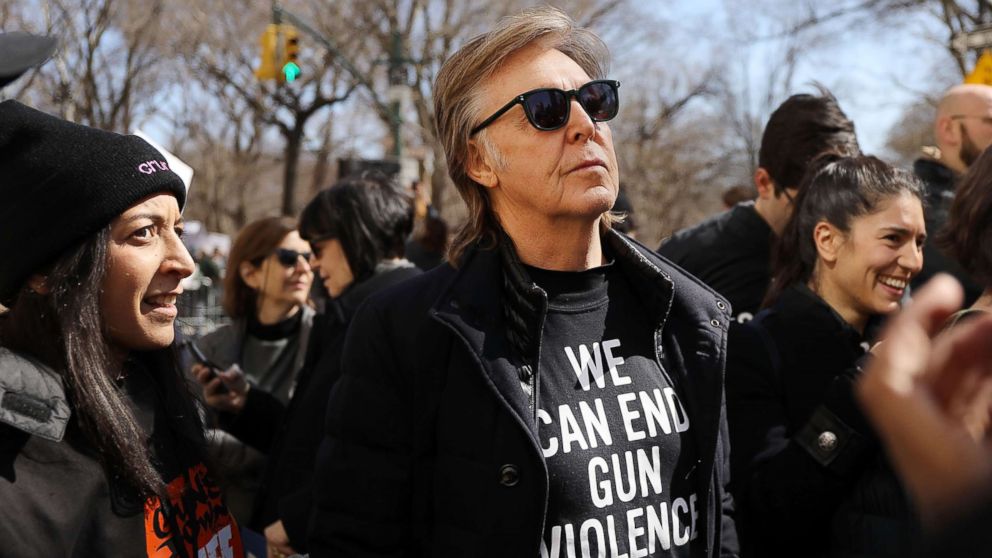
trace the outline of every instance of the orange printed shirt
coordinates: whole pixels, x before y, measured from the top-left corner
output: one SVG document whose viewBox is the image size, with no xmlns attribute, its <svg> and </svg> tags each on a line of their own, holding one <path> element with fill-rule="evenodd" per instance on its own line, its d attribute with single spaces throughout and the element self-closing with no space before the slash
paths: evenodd
<svg viewBox="0 0 992 558">
<path fill-rule="evenodd" d="M 171 481 L 167 486 L 168 501 L 163 503 L 157 496 L 146 500 L 144 512 L 147 554 L 149 558 L 244 558 L 244 551 L 238 525 L 224 504 L 220 488 L 210 478 L 206 466 L 199 462 Z"/>
</svg>

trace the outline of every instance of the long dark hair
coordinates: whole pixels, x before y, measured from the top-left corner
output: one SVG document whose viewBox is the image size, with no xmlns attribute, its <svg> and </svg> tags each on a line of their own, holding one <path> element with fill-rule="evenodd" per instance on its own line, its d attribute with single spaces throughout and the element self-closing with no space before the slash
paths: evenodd
<svg viewBox="0 0 992 558">
<path fill-rule="evenodd" d="M 105 336 L 100 308 L 101 287 L 107 272 L 109 226 L 70 250 L 44 272 L 47 294 L 35 292 L 26 285 L 19 292 L 8 312 L 0 317 L 0 344 L 11 350 L 33 356 L 59 373 L 79 428 L 110 477 L 123 478 L 142 498 L 162 494 L 164 483 L 154 465 L 146 442 L 148 435 L 137 422 L 122 388 L 116 384 L 117 375 L 124 372 L 112 357 L 112 349 Z M 175 353 L 171 348 L 134 354 L 130 357 L 148 369 L 163 398 L 166 412 L 175 435 L 189 443 L 182 446 L 200 453 L 203 437 L 193 397 L 178 365 Z"/>
<path fill-rule="evenodd" d="M 412 193 L 384 175 L 373 171 L 367 171 L 357 176 L 345 178 L 317 194 L 302 211 L 300 219 L 300 234 L 303 239 L 312 242 L 330 238 L 338 239 L 357 283 L 372 274 L 377 264 L 382 260 L 404 256 L 405 242 L 412 229 L 413 217 Z"/>
<path fill-rule="evenodd" d="M 826 154 L 816 159 L 801 182 L 792 215 L 777 243 L 773 263 L 773 279 L 763 304 L 767 307 L 773 304 L 785 289 L 796 283 L 805 283 L 810 280 L 819 256 L 813 238 L 813 231 L 820 221 L 825 220 L 845 233 L 849 232 L 852 220 L 857 217 L 874 213 L 882 202 L 892 196 L 903 193 L 912 194 L 924 204 L 924 186 L 914 175 L 907 171 L 893 167 L 873 156 L 844 157 L 836 154 Z"/>
</svg>

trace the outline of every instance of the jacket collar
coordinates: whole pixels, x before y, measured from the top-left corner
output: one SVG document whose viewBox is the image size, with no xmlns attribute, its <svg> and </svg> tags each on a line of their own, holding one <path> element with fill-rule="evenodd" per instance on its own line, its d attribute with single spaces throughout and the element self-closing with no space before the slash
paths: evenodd
<svg viewBox="0 0 992 558">
<path fill-rule="evenodd" d="M 327 307 L 331 309 L 342 323 L 348 323 L 356 310 L 371 294 L 402 280 L 420 274 L 419 269 L 406 259 L 395 261 L 383 261 L 376 266 L 372 274 L 362 281 L 351 285 L 338 297 L 328 301 Z"/>
<path fill-rule="evenodd" d="M 671 276 L 660 268 L 660 261 L 649 250 L 611 229 L 603 236 L 607 244 L 616 257 L 617 262 L 626 276 L 630 278 L 639 299 L 644 301 L 649 316 L 653 318 L 656 326 L 659 330 L 663 328 L 672 309 L 675 292 L 675 285 Z"/>
<path fill-rule="evenodd" d="M 477 250 L 465 260 L 447 295 L 459 297 L 468 304 L 458 303 L 463 312 L 473 312 L 479 317 L 503 315 L 509 341 L 521 363 L 533 365 L 547 307 L 547 294 L 531 280 L 518 256 L 511 240 L 506 235 L 495 250 Z M 604 235 L 604 239 L 625 275 L 631 278 L 638 297 L 645 302 L 649 315 L 655 319 L 657 327 L 661 328 L 669 315 L 674 299 L 674 283 L 671 277 L 660 269 L 660 260 L 649 251 L 613 230 L 608 230 Z M 478 304 L 485 301 L 492 303 L 488 305 Z M 478 293 L 487 293 L 481 298 Z M 443 308 L 443 303 L 435 308 Z"/>
<path fill-rule="evenodd" d="M 504 278 L 502 256 L 499 249 L 483 249 L 476 247 L 464 257 L 454 277 L 431 309 L 432 316 L 455 332 L 477 357 L 485 377 L 497 396 L 513 413 L 524 430 L 529 432 L 536 448 L 540 451 L 534 422 L 529 413 L 529 401 L 519 382 L 523 365 L 507 334 L 506 319 L 503 308 L 509 299 L 503 288 Z"/>
<path fill-rule="evenodd" d="M 547 294 L 530 280 L 519 259 L 511 241 L 506 237 L 495 249 L 474 249 L 463 260 L 459 270 L 432 309 L 432 315 L 455 330 L 479 357 L 486 376 L 499 397 L 510 407 L 538 445 L 536 423 L 533 418 L 528 394 L 521 386 L 537 363 L 539 342 L 547 309 Z M 648 256 L 651 252 L 612 230 L 603 235 L 622 270 L 630 279 L 660 331 L 672 309 L 674 297 L 674 284 L 670 276 L 659 269 L 660 260 Z"/>
<path fill-rule="evenodd" d="M 864 340 L 871 339 L 873 333 L 880 324 L 880 317 L 872 316 L 866 325 L 864 336 L 842 318 L 830 305 L 806 285 L 801 283 L 797 283 L 785 289 L 774 306 L 778 312 L 788 315 L 791 323 L 804 330 L 819 335 L 829 335 L 847 339 L 852 346 L 860 346 Z"/>
<path fill-rule="evenodd" d="M 71 413 L 59 375 L 52 369 L 35 360 L 0 347 L 0 421 L 29 434 L 57 442 L 63 438 Z"/>
</svg>

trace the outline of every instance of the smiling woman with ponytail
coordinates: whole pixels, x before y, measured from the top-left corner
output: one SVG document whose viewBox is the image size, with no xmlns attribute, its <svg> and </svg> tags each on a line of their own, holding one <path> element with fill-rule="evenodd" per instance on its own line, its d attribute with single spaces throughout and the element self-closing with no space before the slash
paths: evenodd
<svg viewBox="0 0 992 558">
<path fill-rule="evenodd" d="M 898 310 L 910 280 L 922 268 L 922 245 L 926 235 L 922 205 L 923 187 L 912 175 L 869 156 L 845 158 L 827 154 L 814 163 L 801 184 L 794 211 L 779 242 L 765 309 L 751 322 L 731 330 L 726 377 L 733 474 L 744 554 L 765 557 L 909 556 L 914 524 L 895 477 L 891 474 L 871 430 L 854 399 L 853 382 L 859 374 L 858 362 L 873 339 L 873 324 L 878 317 Z"/>
<path fill-rule="evenodd" d="M 225 556 L 243 556 L 237 525 L 226 509 L 204 464 L 204 437 L 197 409 L 174 353 L 174 323 L 181 280 L 192 273 L 193 263 L 181 240 L 185 188 L 158 151 L 136 136 L 123 136 L 70 123 L 11 101 L 0 103 L 0 177 L 0 302 L 8 308 L 0 320 L 0 554 L 12 556 L 162 556 L 195 557 L 207 548 L 223 549 Z"/>
</svg>

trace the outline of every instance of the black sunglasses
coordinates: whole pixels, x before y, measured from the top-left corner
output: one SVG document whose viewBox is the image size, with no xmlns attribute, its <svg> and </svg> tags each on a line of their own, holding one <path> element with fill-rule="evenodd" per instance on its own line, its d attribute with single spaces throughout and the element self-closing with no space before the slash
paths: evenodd
<svg viewBox="0 0 992 558">
<path fill-rule="evenodd" d="M 569 120 L 571 104 L 571 98 L 575 98 L 594 122 L 609 121 L 617 115 L 619 107 L 618 89 L 621 82 L 614 80 L 596 80 L 585 84 L 576 90 L 565 91 L 555 88 L 544 88 L 532 90 L 519 95 L 470 131 L 470 137 L 491 124 L 516 104 L 521 104 L 530 123 L 539 130 L 550 131 L 563 127 Z"/>
<path fill-rule="evenodd" d="M 281 248 L 276 248 L 275 254 L 279 263 L 285 267 L 293 267 L 298 263 L 298 258 L 302 257 L 305 262 L 309 263 L 312 253 L 310 252 L 299 252 L 291 249 Z"/>
</svg>

